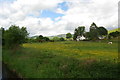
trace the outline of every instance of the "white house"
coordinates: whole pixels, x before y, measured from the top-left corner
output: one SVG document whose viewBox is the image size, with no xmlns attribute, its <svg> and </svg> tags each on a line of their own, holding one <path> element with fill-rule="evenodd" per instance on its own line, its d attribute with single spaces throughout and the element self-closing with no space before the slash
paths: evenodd
<svg viewBox="0 0 120 80">
<path fill-rule="evenodd" d="M 78 41 L 87 39 L 82 35 L 83 36 L 77 36 L 76 40 Z"/>
<path fill-rule="evenodd" d="M 106 36 L 100 36 L 97 38 L 102 39 L 106 38 L 104 37 Z"/>
</svg>

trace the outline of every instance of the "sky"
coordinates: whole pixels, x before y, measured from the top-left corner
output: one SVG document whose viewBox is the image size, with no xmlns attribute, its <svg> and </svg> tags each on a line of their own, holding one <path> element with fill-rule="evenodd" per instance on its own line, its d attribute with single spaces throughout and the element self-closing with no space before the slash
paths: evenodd
<svg viewBox="0 0 120 80">
<path fill-rule="evenodd" d="M 69 32 L 72 33 L 74 33 L 74 29 L 80 26 L 85 26 L 86 31 L 89 31 L 89 28 L 93 21 L 94 22 L 95 22 L 98 27 L 102 26 L 109 30 L 112 29 L 114 29 L 118 27 L 118 4 L 119 0 L 0 0 L 0 27 L 5 27 L 3 28 L 7 29 L 12 25 L 16 25 L 22 27 L 26 27 L 28 32 L 29 32 L 29 36 L 41 35 L 45 36 L 49 36 L 61 34 L 65 34 Z"/>
</svg>

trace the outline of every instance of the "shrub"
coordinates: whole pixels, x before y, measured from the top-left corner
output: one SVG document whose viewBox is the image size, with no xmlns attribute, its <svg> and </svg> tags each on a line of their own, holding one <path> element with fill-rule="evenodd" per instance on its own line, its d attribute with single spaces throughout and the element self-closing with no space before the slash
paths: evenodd
<svg viewBox="0 0 120 80">
<path fill-rule="evenodd" d="M 12 25 L 11 27 L 10 25 L 10 28 L 4 32 L 5 46 L 8 48 L 12 48 L 18 46 L 23 43 L 27 41 L 24 40 L 26 40 L 28 33 L 25 27 L 19 28 L 19 26 Z"/>
<path fill-rule="evenodd" d="M 62 37 L 61 36 L 60 41 L 64 41 L 66 40 Z"/>
</svg>

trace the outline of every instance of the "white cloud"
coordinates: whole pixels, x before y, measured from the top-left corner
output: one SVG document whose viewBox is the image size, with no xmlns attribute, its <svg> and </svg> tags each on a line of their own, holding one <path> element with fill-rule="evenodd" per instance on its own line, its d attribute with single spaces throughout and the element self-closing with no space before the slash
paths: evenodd
<svg viewBox="0 0 120 80">
<path fill-rule="evenodd" d="M 0 26 L 7 28 L 12 24 L 15 24 L 21 26 L 26 26 L 31 35 L 35 35 L 39 34 L 46 35 L 53 35 L 60 34 L 64 33 L 71 32 L 73 33 L 75 28 L 79 26 L 86 26 L 87 31 L 92 22 L 94 22 L 99 26 L 104 26 L 109 29 L 112 28 L 114 28 L 118 26 L 118 0 L 43 0 L 17 0 L 12 3 L 4 3 L 1 5 L 0 6 Z M 55 12 L 57 13 L 64 14 L 64 16 L 60 16 L 54 19 L 56 20 L 54 22 L 50 17 L 46 18 L 39 18 L 40 14 L 44 11 L 42 10 L 56 10 Z M 66 1 L 68 8 L 68 10 L 62 10 L 62 8 L 58 7 L 58 4 L 64 2 L 62 1 Z M 34 15 L 32 16 L 27 16 L 29 15 Z"/>
<path fill-rule="evenodd" d="M 64 10 L 60 9 L 62 8 L 57 8 L 56 13 L 64 14 Z"/>
<path fill-rule="evenodd" d="M 55 17 L 55 21 L 57 21 L 61 19 L 61 17 L 57 17 L 56 19 Z"/>
<path fill-rule="evenodd" d="M 69 8 L 65 13 L 65 17 L 64 15 L 61 20 L 63 20 L 68 21 L 66 22 L 71 24 L 71 25 L 75 27 L 78 24 L 82 26 L 85 25 L 87 30 L 88 30 L 91 23 L 94 22 L 99 26 L 105 26 L 107 28 L 114 28 L 118 26 L 117 22 L 118 18 L 118 0 L 113 0 L 115 1 L 111 0 L 89 0 L 84 2 L 83 0 L 79 0 L 75 1 L 70 1 Z M 73 25 L 72 24 L 73 22 Z"/>
</svg>

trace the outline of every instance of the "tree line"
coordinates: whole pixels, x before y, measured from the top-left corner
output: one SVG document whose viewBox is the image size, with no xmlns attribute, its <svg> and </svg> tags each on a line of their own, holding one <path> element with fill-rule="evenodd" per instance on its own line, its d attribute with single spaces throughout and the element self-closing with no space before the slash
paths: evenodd
<svg viewBox="0 0 120 80">
<path fill-rule="evenodd" d="M 89 32 L 85 32 L 85 26 L 81 26 L 75 29 L 73 39 L 76 40 L 77 36 L 83 36 L 87 39 L 85 40 L 97 40 L 104 37 L 107 37 L 108 32 L 106 28 L 101 26 L 102 27 L 99 27 L 93 22 L 90 27 Z"/>
<path fill-rule="evenodd" d="M 21 27 L 14 25 L 12 25 L 8 28 L 10 29 L 5 30 L 2 26 L 0 29 L 0 33 L 1 31 L 0 39 L 3 41 L 1 43 L 4 48 L 11 48 L 9 49 L 19 47 L 22 43 L 26 43 L 37 42 L 46 42 L 51 41 L 49 42 L 60 41 L 65 41 L 65 40 L 62 36 L 61 38 L 55 37 L 51 40 L 47 37 L 45 37 L 41 35 L 37 36 L 35 39 L 33 38 L 28 37 L 29 33 L 27 31 L 26 27 L 23 27 L 19 28 Z"/>
<path fill-rule="evenodd" d="M 112 32 L 108 34 L 108 30 L 104 27 L 100 26 L 102 27 L 99 27 L 93 22 L 90 27 L 89 30 L 89 32 L 86 32 L 85 30 L 85 26 L 80 26 L 77 28 L 75 28 L 73 36 L 71 33 L 67 33 L 66 35 L 66 39 L 62 37 L 61 38 L 57 37 L 53 37 L 53 39 L 49 39 L 48 37 L 45 37 L 41 35 L 37 36 L 34 40 L 34 38 L 30 38 L 28 37 L 29 33 L 27 32 L 26 27 L 22 27 L 20 28 L 19 26 L 13 25 L 10 26 L 9 29 L 6 30 L 2 27 L 1 26 L 0 32 L 2 32 L 2 38 L 0 35 L 0 37 L 2 40 L 2 45 L 6 47 L 7 48 L 13 48 L 18 46 L 22 44 L 23 43 L 29 42 L 27 43 L 34 42 L 46 42 L 50 41 L 49 42 L 59 41 L 72 40 L 70 39 L 77 40 L 75 39 L 79 36 L 84 36 L 85 38 L 85 40 L 99 40 L 100 38 L 105 39 L 112 39 L 112 38 L 120 36 L 120 32 L 118 31 Z"/>
<path fill-rule="evenodd" d="M 56 37 L 56 36 L 51 39 L 48 38 L 50 37 L 45 37 L 42 35 L 40 35 L 34 38 L 28 38 L 28 40 L 27 41 L 31 43 L 36 42 L 42 42 L 40 43 L 45 42 L 51 42 L 60 41 L 64 41 L 66 40 L 62 37 L 58 38 L 60 37 Z"/>
<path fill-rule="evenodd" d="M 78 36 L 82 37 L 83 35 L 85 38 L 85 40 L 91 40 L 95 41 L 93 40 L 107 39 L 107 40 L 120 36 L 120 32 L 118 31 L 112 32 L 108 34 L 108 30 L 104 27 L 102 26 L 98 27 L 94 22 L 90 25 L 89 32 L 86 32 L 85 30 L 85 26 L 80 26 L 77 28 L 75 28 L 73 36 L 73 40 L 76 40 Z M 71 33 L 68 33 L 66 34 L 66 38 L 69 38 L 67 39 L 72 38 L 72 34 Z"/>
</svg>

